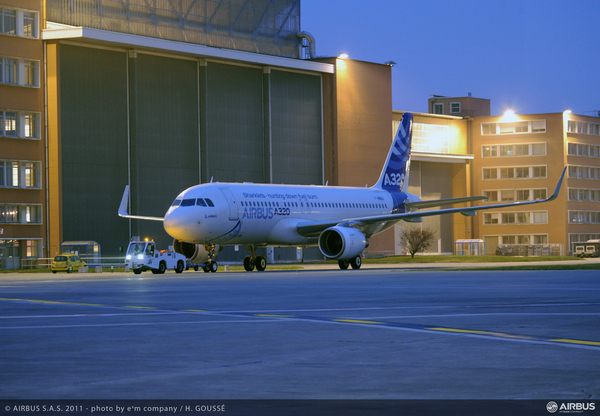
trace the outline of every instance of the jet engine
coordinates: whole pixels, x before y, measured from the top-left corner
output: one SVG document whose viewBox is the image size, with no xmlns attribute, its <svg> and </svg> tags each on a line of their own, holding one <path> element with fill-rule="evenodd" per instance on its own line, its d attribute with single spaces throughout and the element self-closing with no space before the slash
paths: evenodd
<svg viewBox="0 0 600 416">
<path fill-rule="evenodd" d="M 191 263 L 196 264 L 205 264 L 208 260 L 208 253 L 203 244 L 194 244 L 185 242 L 178 240 L 173 240 L 173 250 L 177 253 L 183 254 Z"/>
<path fill-rule="evenodd" d="M 359 256 L 366 247 L 368 247 L 368 242 L 364 234 L 356 228 L 335 226 L 323 231 L 319 237 L 318 244 L 320 251 L 327 257 L 331 259 L 342 259 L 340 260 L 350 259 Z"/>
</svg>

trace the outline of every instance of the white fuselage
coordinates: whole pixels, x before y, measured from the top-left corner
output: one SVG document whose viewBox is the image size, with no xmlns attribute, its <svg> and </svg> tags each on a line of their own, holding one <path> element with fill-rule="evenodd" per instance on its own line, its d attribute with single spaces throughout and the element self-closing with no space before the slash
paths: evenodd
<svg viewBox="0 0 600 416">
<path fill-rule="evenodd" d="M 296 232 L 296 225 L 301 223 L 337 220 L 341 221 L 392 213 L 394 202 L 390 193 L 382 189 L 368 188 L 235 183 L 211 183 L 190 187 L 179 195 L 164 217 L 164 228 L 174 239 L 197 244 L 246 245 L 287 245 L 296 246 L 316 244 L 317 236 L 303 237 Z M 367 238 L 390 227 L 394 223 L 374 224 L 365 234 Z"/>
</svg>

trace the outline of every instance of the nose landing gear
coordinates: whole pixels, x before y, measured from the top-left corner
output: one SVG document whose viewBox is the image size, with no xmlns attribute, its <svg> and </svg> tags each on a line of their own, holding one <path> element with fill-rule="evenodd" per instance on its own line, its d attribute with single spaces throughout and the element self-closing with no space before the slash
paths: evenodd
<svg viewBox="0 0 600 416">
<path fill-rule="evenodd" d="M 261 256 L 257 256 L 256 251 L 256 246 L 252 245 L 243 246 L 252 253 L 252 254 L 244 258 L 244 267 L 246 271 L 253 271 L 255 267 L 259 271 L 264 271 L 267 266 L 267 261 L 265 257 Z"/>
<path fill-rule="evenodd" d="M 216 256 L 215 252 L 219 253 L 220 249 L 218 244 L 204 244 L 204 248 L 208 253 L 208 259 L 203 268 L 204 273 L 213 272 L 217 272 L 218 268 L 218 264 L 216 261 Z"/>
</svg>

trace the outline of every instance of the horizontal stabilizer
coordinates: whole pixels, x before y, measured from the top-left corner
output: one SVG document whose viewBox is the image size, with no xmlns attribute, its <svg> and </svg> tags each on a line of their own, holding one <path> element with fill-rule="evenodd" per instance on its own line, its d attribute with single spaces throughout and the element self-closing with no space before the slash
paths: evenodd
<svg viewBox="0 0 600 416">
<path fill-rule="evenodd" d="M 444 199 L 423 201 L 413 202 L 404 203 L 405 207 L 410 210 L 451 205 L 461 203 L 479 201 L 488 199 L 488 197 L 482 196 L 474 196 L 470 197 L 450 198 Z"/>
</svg>

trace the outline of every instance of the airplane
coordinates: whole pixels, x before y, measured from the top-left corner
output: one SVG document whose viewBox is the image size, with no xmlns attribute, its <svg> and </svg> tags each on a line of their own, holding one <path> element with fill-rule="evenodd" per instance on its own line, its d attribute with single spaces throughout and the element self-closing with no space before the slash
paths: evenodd
<svg viewBox="0 0 600 416">
<path fill-rule="evenodd" d="M 190 187 L 179 194 L 163 217 L 151 217 L 128 214 L 129 185 L 126 186 L 118 212 L 120 217 L 146 220 L 163 221 L 164 230 L 174 239 L 174 251 L 185 255 L 192 263 L 203 264 L 205 272 L 217 272 L 216 256 L 224 245 L 242 245 L 252 253 L 244 258 L 244 269 L 264 271 L 268 264 L 265 257 L 257 255 L 257 248 L 269 246 L 317 246 L 326 258 L 338 261 L 340 269 L 360 269 L 362 262 L 361 254 L 369 244 L 369 238 L 390 228 L 400 221 L 421 222 L 423 217 L 455 213 L 460 213 L 466 216 L 476 216 L 476 211 L 549 202 L 557 198 L 565 175 L 565 167 L 553 194 L 547 199 L 532 201 L 420 211 L 415 210 L 483 200 L 488 197 L 478 196 L 421 201 L 420 197 L 408 193 L 413 118 L 411 113 L 404 113 L 380 176 L 376 184 L 369 188 L 330 186 L 211 182 Z"/>
</svg>

